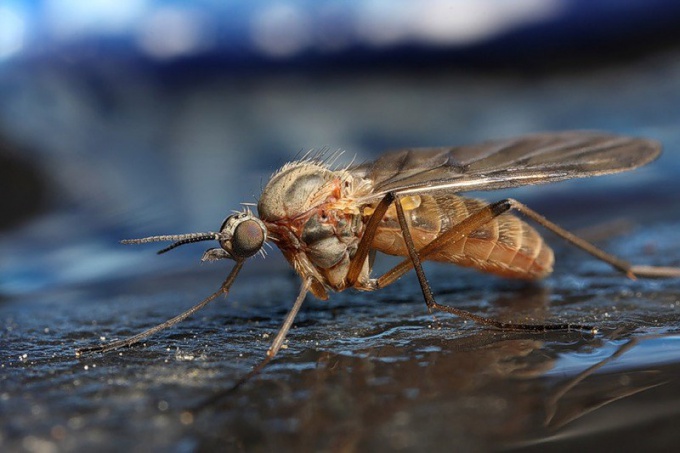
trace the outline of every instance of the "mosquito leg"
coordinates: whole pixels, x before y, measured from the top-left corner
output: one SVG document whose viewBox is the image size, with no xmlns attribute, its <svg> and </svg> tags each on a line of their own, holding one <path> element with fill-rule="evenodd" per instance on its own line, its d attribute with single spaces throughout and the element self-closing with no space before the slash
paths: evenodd
<svg viewBox="0 0 680 453">
<path fill-rule="evenodd" d="M 385 196 L 376 207 L 365 227 L 364 233 L 358 245 L 357 251 L 351 261 L 346 278 L 347 286 L 350 287 L 356 283 L 366 260 L 369 254 L 378 227 L 389 207 L 395 201 L 395 195 L 389 192 Z"/>
<path fill-rule="evenodd" d="M 197 304 L 188 310 L 171 319 L 131 337 L 97 346 L 88 347 L 77 349 L 76 355 L 91 352 L 105 352 L 123 347 L 128 347 L 151 335 L 176 324 L 182 321 L 201 309 L 222 294 L 227 294 L 230 288 L 243 265 L 244 261 L 237 261 L 230 273 L 221 286 L 220 289 Z"/>
<path fill-rule="evenodd" d="M 435 300 L 421 264 L 421 259 L 411 236 L 401 203 L 397 200 L 395 204 L 400 225 L 412 265 L 415 270 L 427 305 L 430 310 L 434 309 L 450 313 L 462 318 L 471 320 L 480 324 L 487 325 L 506 330 L 539 331 L 570 330 L 583 330 L 592 331 L 593 327 L 579 324 L 521 324 L 510 322 L 504 322 L 484 317 L 446 305 L 439 304 Z M 461 231 L 473 231 L 495 217 L 508 210 L 502 201 L 491 205 L 472 215 L 459 224 L 463 228 L 453 227 L 457 235 L 448 234 L 449 237 L 441 242 L 445 243 L 460 240 L 468 234 Z M 439 240 L 436 239 L 423 248 L 432 250 L 430 246 Z"/>
<path fill-rule="evenodd" d="M 247 374 L 234 384 L 228 391 L 232 391 L 239 387 L 261 371 L 276 355 L 282 347 L 285 338 L 292 325 L 292 324 L 304 301 L 307 293 L 311 285 L 312 281 L 308 278 L 303 281 L 298 295 L 291 309 L 287 315 L 283 323 L 266 354 L 266 357 Z"/>
<path fill-rule="evenodd" d="M 667 278 L 680 277 L 680 268 L 676 267 L 660 267 L 640 265 L 632 265 L 626 261 L 605 252 L 592 244 L 560 227 L 518 201 L 513 199 L 501 200 L 508 204 L 510 208 L 515 210 L 571 243 L 577 247 L 624 273 L 631 278 L 639 277 L 658 278 Z"/>
<path fill-rule="evenodd" d="M 260 362 L 247 374 L 242 377 L 233 385 L 227 389 L 212 396 L 194 408 L 194 410 L 199 411 L 213 405 L 217 404 L 223 398 L 227 396 L 239 388 L 260 372 L 268 363 L 272 361 L 282 346 L 285 338 L 292 325 L 292 324 L 304 301 L 312 282 L 309 277 L 303 281 L 298 295 L 291 309 L 287 315 L 283 323 L 266 354 L 265 358 Z"/>
</svg>

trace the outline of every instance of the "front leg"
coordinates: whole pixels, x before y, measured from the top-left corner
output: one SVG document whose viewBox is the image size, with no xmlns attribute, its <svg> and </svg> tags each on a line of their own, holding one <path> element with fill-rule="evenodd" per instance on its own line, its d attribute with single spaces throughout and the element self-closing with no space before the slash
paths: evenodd
<svg viewBox="0 0 680 453">
<path fill-rule="evenodd" d="M 356 253 L 351 259 L 346 278 L 346 287 L 355 287 L 367 259 L 370 253 L 374 238 L 380 223 L 390 206 L 395 201 L 395 194 L 390 192 L 378 204 L 366 225 L 363 235 L 359 242 Z M 373 290 L 378 288 L 375 285 L 376 280 L 370 280 L 358 289 L 367 290 Z"/>
</svg>

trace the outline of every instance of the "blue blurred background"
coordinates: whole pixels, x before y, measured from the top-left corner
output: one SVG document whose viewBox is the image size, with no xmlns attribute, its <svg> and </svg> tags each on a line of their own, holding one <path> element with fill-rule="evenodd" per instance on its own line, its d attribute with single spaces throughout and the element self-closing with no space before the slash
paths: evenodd
<svg viewBox="0 0 680 453">
<path fill-rule="evenodd" d="M 27 2 L 3 0 L 0 5 L 0 172 L 2 188 L 0 250 L 0 294 L 7 296 L 48 290 L 60 285 L 78 285 L 194 266 L 199 252 L 189 246 L 159 260 L 151 253 L 116 244 L 121 238 L 155 234 L 213 230 L 241 202 L 254 202 L 270 173 L 301 151 L 322 148 L 347 150 L 345 158 L 368 159 L 389 148 L 450 145 L 546 130 L 599 129 L 660 139 L 668 149 L 662 163 L 619 179 L 571 183 L 568 194 L 590 194 L 594 187 L 613 187 L 633 200 L 643 188 L 667 208 L 676 209 L 667 187 L 677 183 L 678 159 L 680 3 L 670 0 L 480 0 L 258 1 L 62 0 Z M 539 198 L 560 197 L 566 185 L 541 189 Z M 279 258 L 258 263 L 259 268 L 286 266 Z M 548 214 L 561 215 L 552 203 L 544 202 Z M 605 196 L 588 198 L 608 206 Z M 572 195 L 561 198 L 567 206 Z"/>
<path fill-rule="evenodd" d="M 85 2 L 73 0 L 31 1 L 4 0 L 0 8 L 0 59 L 4 62 L 40 58 L 61 59 L 71 63 L 87 59 L 108 58 L 138 59 L 138 64 L 153 64 L 200 60 L 229 65 L 231 69 L 276 61 L 287 67 L 293 61 L 303 64 L 316 64 L 364 59 L 365 63 L 373 64 L 391 59 L 414 62 L 446 54 L 448 63 L 474 62 L 485 65 L 503 61 L 515 67 L 518 58 L 524 63 L 561 51 L 579 51 L 596 54 L 609 45 L 609 52 L 621 53 L 646 43 L 640 40 L 666 41 L 676 35 L 680 5 L 670 0 L 603 0 L 596 2 L 585 0 L 427 0 L 416 2 L 406 0 L 328 1 L 303 0 L 245 1 L 94 0 Z"/>
</svg>

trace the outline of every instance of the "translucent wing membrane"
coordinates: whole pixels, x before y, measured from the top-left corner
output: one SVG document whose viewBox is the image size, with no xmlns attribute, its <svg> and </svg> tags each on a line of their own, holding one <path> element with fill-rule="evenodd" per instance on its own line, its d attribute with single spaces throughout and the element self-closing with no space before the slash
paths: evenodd
<svg viewBox="0 0 680 453">
<path fill-rule="evenodd" d="M 628 170 L 647 164 L 660 154 L 661 145 L 653 140 L 618 136 L 601 132 L 572 131 L 531 135 L 511 139 L 490 141 L 474 145 L 454 147 L 407 149 L 386 153 L 374 161 L 352 167 L 348 170 L 355 176 L 370 180 L 374 192 L 363 201 L 381 198 L 388 192 L 394 191 L 401 194 L 437 190 L 449 190 L 456 192 L 491 190 L 533 184 L 540 184 L 568 179 L 614 173 Z"/>
</svg>

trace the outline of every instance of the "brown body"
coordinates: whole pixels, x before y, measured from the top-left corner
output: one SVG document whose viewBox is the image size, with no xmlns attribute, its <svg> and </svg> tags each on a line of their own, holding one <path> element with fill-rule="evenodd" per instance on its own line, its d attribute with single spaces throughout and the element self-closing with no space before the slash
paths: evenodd
<svg viewBox="0 0 680 453">
<path fill-rule="evenodd" d="M 363 290 L 375 290 L 382 284 L 370 277 L 372 258 L 376 251 L 409 258 L 417 268 L 413 254 L 447 233 L 461 231 L 457 226 L 466 219 L 481 218 L 487 210 L 485 202 L 459 196 L 461 192 L 507 188 L 625 171 L 647 163 L 657 157 L 660 151 L 658 143 L 649 140 L 592 132 L 571 132 L 539 134 L 469 146 L 402 150 L 384 154 L 375 160 L 339 170 L 332 170 L 317 158 L 289 163 L 273 176 L 265 188 L 258 203 L 259 216 L 266 228 L 268 237 L 274 241 L 301 277 L 310 282 L 310 290 L 318 297 L 326 299 L 328 290 L 341 291 L 349 287 Z M 553 253 L 534 229 L 504 210 L 480 223 L 455 241 L 443 242 L 441 249 L 424 255 L 424 259 L 452 263 L 511 278 L 540 279 L 552 271 Z M 624 270 L 627 266 L 586 244 L 537 215 L 532 215 L 532 219 L 596 256 Z M 369 223 L 375 227 L 377 220 L 377 226 L 366 254 L 366 241 L 361 242 Z M 380 218 L 372 215 L 390 195 L 393 200 Z M 404 209 L 405 225 L 398 222 L 396 202 Z M 405 243 L 405 227 L 413 238 L 413 250 Z M 360 243 L 362 247 L 361 254 L 356 254 Z"/>
<path fill-rule="evenodd" d="M 350 286 L 360 290 L 376 290 L 375 282 L 370 278 L 372 258 L 367 257 L 358 280 L 352 284 L 346 281 L 348 269 L 363 235 L 365 226 L 378 203 L 361 201 L 374 190 L 370 181 L 345 170 L 333 171 L 318 162 L 301 161 L 288 165 L 272 178 L 262 194 L 258 208 L 261 220 L 265 223 L 269 236 L 300 275 L 312 278 L 311 291 L 319 298 L 326 299 L 328 290 L 341 291 Z M 452 242 L 426 259 L 469 267 L 508 278 L 539 279 L 552 272 L 553 252 L 533 228 L 513 215 L 506 212 L 459 241 Z M 474 213 L 488 205 L 485 201 L 440 192 L 434 195 L 424 194 L 406 195 L 400 199 L 416 249 L 420 249 Z M 397 218 L 396 209 L 393 204 L 382 219 L 373 240 L 371 250 L 408 258 L 408 250 Z"/>
<path fill-rule="evenodd" d="M 536 230 L 512 214 L 503 214 L 471 234 L 462 241 L 452 243 L 432 255 L 428 259 L 477 269 L 504 277 L 524 279 L 540 279 L 551 273 L 554 260 L 553 252 L 545 243 Z M 401 202 L 405 209 L 406 217 L 416 248 L 420 249 L 454 226 L 487 205 L 484 201 L 453 195 L 419 195 L 406 198 L 408 203 Z M 396 215 L 396 209 L 391 208 L 379 228 L 373 242 L 373 248 L 385 254 L 408 257 L 408 253 Z"/>
</svg>

